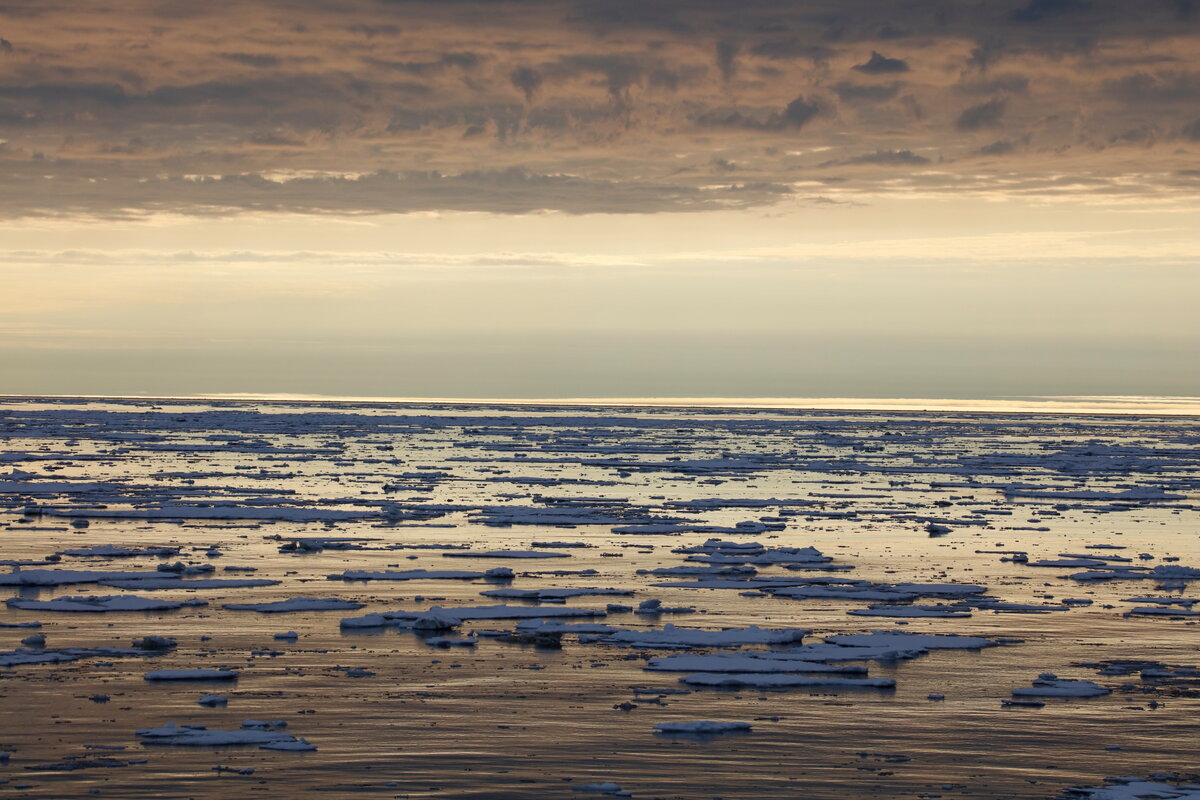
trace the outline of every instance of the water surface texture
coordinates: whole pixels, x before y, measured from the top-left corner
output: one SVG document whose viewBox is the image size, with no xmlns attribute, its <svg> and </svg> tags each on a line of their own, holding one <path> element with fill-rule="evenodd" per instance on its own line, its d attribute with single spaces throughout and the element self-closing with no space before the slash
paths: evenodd
<svg viewBox="0 0 1200 800">
<path fill-rule="evenodd" d="M 0 792 L 13 797 L 217 797 L 586 798 L 619 792 L 639 798 L 1048 798 L 1116 776 L 1199 770 L 1200 538 L 1196 537 L 1200 432 L 1193 417 L 648 408 L 594 408 L 61 399 L 4 401 L 0 418 L 0 530 L 3 536 L 0 626 Z M 695 735 L 656 733 L 655 725 L 705 721 L 748 723 L 751 729 Z M 173 735 L 167 724 L 207 727 Z"/>
</svg>

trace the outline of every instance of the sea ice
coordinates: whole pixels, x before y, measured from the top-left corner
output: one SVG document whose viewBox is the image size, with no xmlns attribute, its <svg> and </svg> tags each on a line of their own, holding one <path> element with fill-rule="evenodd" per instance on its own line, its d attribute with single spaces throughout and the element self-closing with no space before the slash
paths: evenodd
<svg viewBox="0 0 1200 800">
<path fill-rule="evenodd" d="M 11 608 L 58 612 L 103 612 L 158 611 L 208 605 L 207 601 L 201 600 L 170 601 L 133 596 L 78 596 L 74 597 L 62 597 L 49 600 L 39 600 L 20 598 L 10 598 L 5 603 Z"/>
<path fill-rule="evenodd" d="M 1087 680 L 1061 679 L 1052 673 L 1042 673 L 1038 678 L 1033 680 L 1032 686 L 1013 689 L 1012 693 L 1014 697 L 1094 697 L 1110 694 L 1111 690 Z"/>
<path fill-rule="evenodd" d="M 749 731 L 753 728 L 749 722 L 716 721 L 702 720 L 703 721 L 658 723 L 653 726 L 656 732 L 663 734 L 703 735 L 711 735 L 739 731 Z"/>
<path fill-rule="evenodd" d="M 361 608 L 366 604 L 334 598 L 312 598 L 298 597 L 280 601 L 261 603 L 240 603 L 224 604 L 223 608 L 236 611 L 256 611 L 262 613 L 287 613 L 340 610 L 352 610 Z"/>
</svg>

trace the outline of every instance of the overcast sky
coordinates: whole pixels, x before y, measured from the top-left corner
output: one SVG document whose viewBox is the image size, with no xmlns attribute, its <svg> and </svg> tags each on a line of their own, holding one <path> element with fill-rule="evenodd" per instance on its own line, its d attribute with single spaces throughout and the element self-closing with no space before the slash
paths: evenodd
<svg viewBox="0 0 1200 800">
<path fill-rule="evenodd" d="M 896 0 L 593 0 L 181 2 L 127 0 L 0 2 L 0 393 L 199 394 L 223 392 L 456 397 L 984 397 L 1039 394 L 1200 395 L 1200 5 L 1187 0 Z"/>
</svg>

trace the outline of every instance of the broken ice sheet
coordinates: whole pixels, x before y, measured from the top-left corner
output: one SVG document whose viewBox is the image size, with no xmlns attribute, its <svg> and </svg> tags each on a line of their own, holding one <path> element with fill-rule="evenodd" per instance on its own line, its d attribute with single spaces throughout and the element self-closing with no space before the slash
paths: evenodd
<svg viewBox="0 0 1200 800">
<path fill-rule="evenodd" d="M 0 525 L 6 525 L 6 596 L 39 603 L 119 591 L 153 602 L 210 601 L 191 609 L 58 614 L 5 606 L 6 625 L 43 622 L 44 644 L 17 644 L 32 631 L 13 629 L 0 666 L 33 689 L 66 693 L 88 710 L 51 729 L 46 719 L 12 732 L 29 764 L 63 763 L 64 752 L 35 752 L 34 739 L 102 741 L 115 714 L 144 730 L 160 727 L 162 701 L 221 732 L 247 736 L 219 705 L 197 706 L 207 690 L 256 716 L 306 720 L 318 753 L 238 753 L 259 774 L 303 761 L 319 769 L 276 773 L 299 794 L 332 789 L 331 774 L 404 793 L 471 791 L 498 748 L 538 746 L 537 769 L 572 780 L 522 784 L 515 774 L 488 771 L 496 795 L 553 798 L 588 783 L 654 787 L 644 795 L 779 797 L 778 775 L 797 777 L 796 790 L 848 800 L 840 788 L 864 785 L 836 775 L 845 753 L 887 751 L 864 740 L 902 729 L 922 756 L 891 775 L 871 772 L 880 796 L 950 795 L 968 783 L 977 797 L 1046 800 L 1048 784 L 1025 781 L 1031 759 L 1050 751 L 1062 765 L 1135 760 L 1125 773 L 1193 763 L 1198 752 L 1188 737 L 1158 735 L 1195 715 L 1190 660 L 1190 617 L 1127 612 L 1154 608 L 1185 612 L 1200 556 L 1193 537 L 1194 497 L 1199 452 L 1192 425 L 1160 419 L 731 411 L 178 403 L 62 402 L 8 406 L 4 461 L 21 471 L 0 494 Z M 1079 701 L 1009 697 L 1041 669 L 1087 669 L 1085 661 L 1112 679 L 1113 693 Z M 647 735 L 656 723 L 740 719 L 754 726 L 754 738 L 723 744 Z M 994 715 L 999 698 L 1042 706 L 1034 727 L 998 745 L 1019 723 L 973 727 L 959 712 L 984 698 Z M 705 748 L 703 779 L 684 769 L 661 788 L 662 758 L 623 756 L 628 741 L 647 748 Z M 201 796 L 181 753 L 159 750 L 146 773 L 175 775 L 181 791 Z M 944 753 L 986 749 L 995 764 L 978 780 Z M 1155 750 L 1108 751 L 1135 719 Z M 293 603 L 304 598 L 364 605 L 358 616 Z M 628 712 L 611 709 L 648 677 L 673 685 L 633 695 Z M 178 646 L 158 651 L 123 646 L 151 635 L 173 638 Z M 662 609 L 696 609 L 677 626 L 662 625 Z M 27 712 L 12 691 L 0 703 L 12 719 Z M 244 675 L 205 684 L 193 670 Z M 176 681 L 141 681 L 159 670 L 182 674 Z M 816 773 L 832 777 L 826 787 L 803 786 Z M 1164 653 L 1143 653 L 1150 630 Z M 280 625 L 268 609 L 296 609 Z M 464 740 L 478 752 L 462 760 Z"/>
</svg>

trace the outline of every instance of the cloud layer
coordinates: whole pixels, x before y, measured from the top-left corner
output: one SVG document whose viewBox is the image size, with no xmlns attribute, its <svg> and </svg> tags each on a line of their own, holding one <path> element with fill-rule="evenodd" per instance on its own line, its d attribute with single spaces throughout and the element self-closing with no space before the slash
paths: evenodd
<svg viewBox="0 0 1200 800">
<path fill-rule="evenodd" d="M 593 213 L 644 212 L 766 206 L 788 197 L 845 202 L 880 193 L 1189 198 L 1200 188 L 1200 14 L 1188 0 L 1157 0 L 1137 5 L 1117 0 L 1019 0 L 978 4 L 950 0 L 724 1 L 518 0 L 503 2 L 368 0 L 220 3 L 49 0 L 0 4 L 0 217 L 75 214 L 106 217 L 153 213 L 224 214 L 249 210 L 353 214 L 436 210 Z"/>
</svg>

